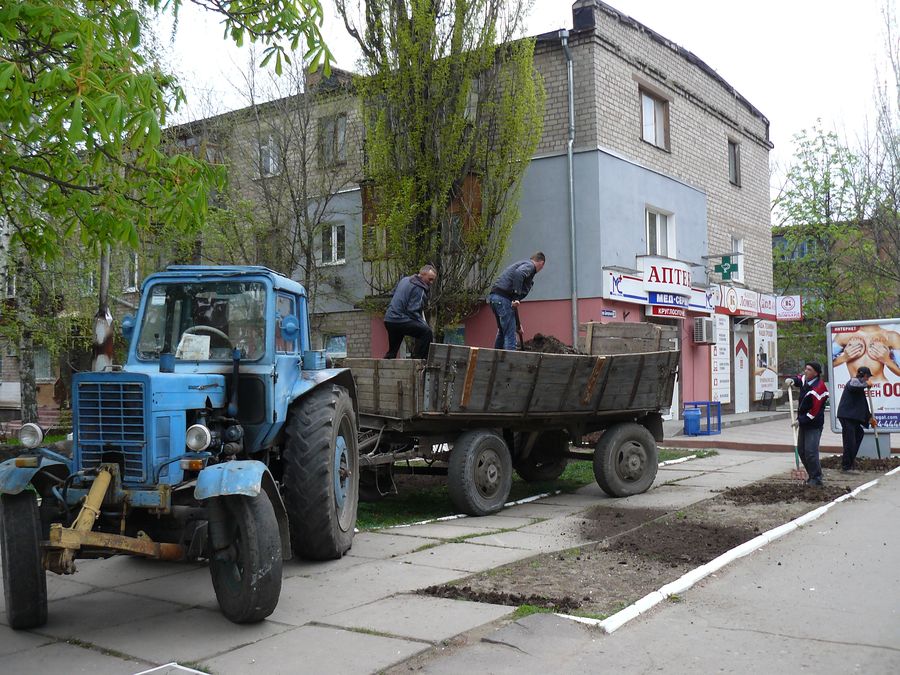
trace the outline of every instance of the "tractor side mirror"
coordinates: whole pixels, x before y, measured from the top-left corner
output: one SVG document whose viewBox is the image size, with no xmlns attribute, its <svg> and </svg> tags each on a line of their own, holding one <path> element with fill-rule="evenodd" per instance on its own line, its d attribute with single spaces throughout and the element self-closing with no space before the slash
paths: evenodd
<svg viewBox="0 0 900 675">
<path fill-rule="evenodd" d="M 281 318 L 281 335 L 283 339 L 289 342 L 292 342 L 297 339 L 300 331 L 300 327 L 298 319 L 292 315 L 287 315 Z"/>
<path fill-rule="evenodd" d="M 126 315 L 122 320 L 121 325 L 122 333 L 126 341 L 130 342 L 133 337 L 135 326 L 135 317 L 132 315 Z"/>
</svg>

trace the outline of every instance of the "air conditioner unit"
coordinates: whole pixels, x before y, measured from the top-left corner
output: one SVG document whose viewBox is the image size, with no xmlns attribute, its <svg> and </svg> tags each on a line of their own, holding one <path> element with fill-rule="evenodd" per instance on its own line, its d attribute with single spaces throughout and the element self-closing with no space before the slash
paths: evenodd
<svg viewBox="0 0 900 675">
<path fill-rule="evenodd" d="M 713 318 L 695 318 L 693 330 L 693 342 L 699 344 L 715 344 L 716 340 L 715 331 L 715 324 Z"/>
</svg>

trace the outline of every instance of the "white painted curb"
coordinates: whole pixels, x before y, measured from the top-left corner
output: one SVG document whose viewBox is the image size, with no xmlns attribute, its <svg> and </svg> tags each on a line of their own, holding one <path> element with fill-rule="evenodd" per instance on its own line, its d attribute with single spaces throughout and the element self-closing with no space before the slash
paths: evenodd
<svg viewBox="0 0 900 675">
<path fill-rule="evenodd" d="M 771 542 L 822 516 L 836 504 L 845 501 L 878 484 L 879 478 L 858 487 L 852 491 L 787 523 L 776 527 L 722 554 L 716 558 L 686 573 L 676 580 L 667 584 L 643 597 L 631 605 L 603 620 L 557 613 L 557 616 L 599 628 L 607 634 L 612 633 L 626 623 L 639 616 L 669 597 L 682 593 L 704 578 L 718 571 L 731 562 L 761 548 Z M 900 466 L 883 475 L 889 476 L 900 471 Z"/>
</svg>

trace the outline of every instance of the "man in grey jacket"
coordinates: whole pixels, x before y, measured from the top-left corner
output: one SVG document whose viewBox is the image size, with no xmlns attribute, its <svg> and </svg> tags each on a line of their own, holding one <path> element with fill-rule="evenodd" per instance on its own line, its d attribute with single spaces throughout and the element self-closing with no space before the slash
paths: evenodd
<svg viewBox="0 0 900 675">
<path fill-rule="evenodd" d="M 545 255 L 541 252 L 537 252 L 528 259 L 516 262 L 506 268 L 496 280 L 491 290 L 488 300 L 497 322 L 498 330 L 494 345 L 494 349 L 516 350 L 516 309 L 523 298 L 527 296 L 532 287 L 534 276 L 543 269 L 545 262 Z"/>
<path fill-rule="evenodd" d="M 395 359 L 404 337 L 408 335 L 414 337 L 416 341 L 412 358 L 423 359 L 427 357 L 429 345 L 433 340 L 433 332 L 425 320 L 424 313 L 431 285 L 437 276 L 435 267 L 426 263 L 418 273 L 401 279 L 394 291 L 391 302 L 385 314 L 384 323 L 388 334 L 389 346 L 385 359 Z"/>
</svg>

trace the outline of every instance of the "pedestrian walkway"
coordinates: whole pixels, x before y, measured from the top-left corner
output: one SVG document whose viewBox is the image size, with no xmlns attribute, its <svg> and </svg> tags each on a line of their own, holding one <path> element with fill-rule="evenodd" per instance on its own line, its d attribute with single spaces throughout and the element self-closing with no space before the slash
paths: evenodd
<svg viewBox="0 0 900 675">
<path fill-rule="evenodd" d="M 586 542 L 571 525 L 580 511 L 610 499 L 594 483 L 572 494 L 560 494 L 505 509 L 494 517 L 466 518 L 357 534 L 351 552 L 341 560 L 321 563 L 291 561 L 285 565 L 282 595 L 273 616 L 259 624 L 238 626 L 219 614 L 207 566 L 151 562 L 130 558 L 78 562 L 79 574 L 67 577 L 48 574 L 49 621 L 42 629 L 16 632 L 0 624 L 0 657 L 6 672 L 62 672 L 133 673 L 173 661 L 221 674 L 316 672 L 349 674 L 377 672 L 436 646 L 457 635 L 510 615 L 512 607 L 420 596 L 413 592 L 430 585 L 441 584 L 541 553 L 569 548 Z M 710 497 L 726 486 L 746 485 L 790 467 L 789 456 L 728 450 L 716 456 L 661 468 L 654 488 L 647 493 L 614 501 L 623 508 L 679 508 Z"/>
<path fill-rule="evenodd" d="M 478 644 L 426 663 L 417 672 L 436 674 L 468 672 L 511 674 L 548 672 L 683 673 L 819 673 L 824 675 L 856 672 L 876 675 L 900 673 L 900 597 L 895 581 L 900 561 L 900 540 L 894 535 L 900 512 L 900 475 L 883 478 L 859 497 L 835 505 L 825 516 L 734 563 L 677 598 L 679 602 L 665 602 L 611 635 L 554 615 L 536 614 L 512 623 L 484 637 Z"/>
</svg>

